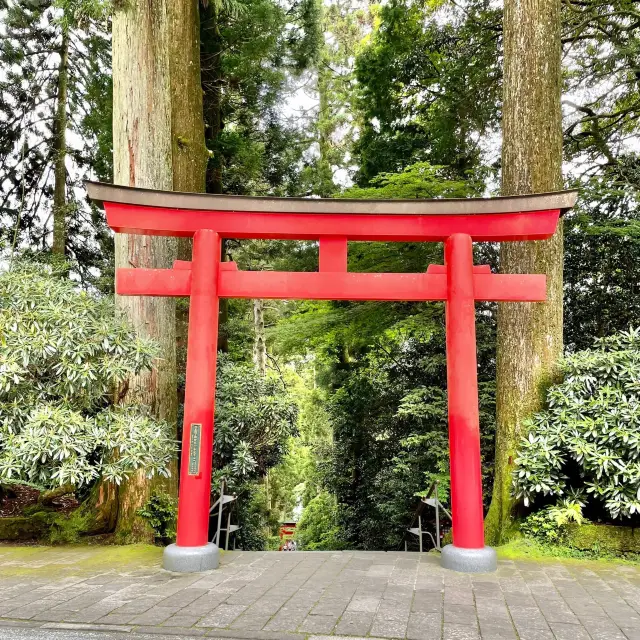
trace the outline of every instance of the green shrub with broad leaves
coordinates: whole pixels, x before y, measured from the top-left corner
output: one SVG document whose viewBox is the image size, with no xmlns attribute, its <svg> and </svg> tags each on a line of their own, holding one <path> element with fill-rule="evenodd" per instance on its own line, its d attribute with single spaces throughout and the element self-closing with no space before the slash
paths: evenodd
<svg viewBox="0 0 640 640">
<path fill-rule="evenodd" d="M 26 263 L 15 265 L 11 271 L 0 272 L 0 480 L 25 481 L 46 488 L 67 484 L 80 488 L 101 477 L 119 483 L 136 469 L 143 469 L 149 474 L 168 474 L 168 464 L 176 449 L 167 424 L 153 420 L 142 407 L 114 407 L 115 391 L 133 374 L 150 367 L 158 352 L 152 343 L 137 336 L 124 319 L 115 315 L 112 301 L 90 295 L 67 278 L 57 276 L 50 268 Z"/>
<path fill-rule="evenodd" d="M 612 519 L 629 518 L 640 513 L 640 328 L 597 340 L 593 348 L 567 356 L 562 363 L 564 381 L 550 388 L 547 395 L 547 409 L 535 415 L 527 425 L 528 435 L 520 444 L 514 475 L 516 494 L 529 504 L 541 496 L 566 496 L 569 492 L 584 490 L 590 501 L 598 501 Z"/>
<path fill-rule="evenodd" d="M 177 516 L 177 500 L 165 492 L 161 491 L 154 491 L 147 502 L 137 513 L 148 522 L 154 533 L 155 540 L 164 544 L 169 544 L 175 541 L 176 536 Z"/>
<path fill-rule="evenodd" d="M 557 505 L 548 506 L 528 516 L 522 523 L 520 527 L 521 532 L 526 536 L 544 543 L 557 544 L 562 544 L 565 540 L 568 525 L 573 524 L 580 525 L 587 521 L 582 512 L 584 504 L 579 498 L 571 497 L 563 500 Z"/>
</svg>

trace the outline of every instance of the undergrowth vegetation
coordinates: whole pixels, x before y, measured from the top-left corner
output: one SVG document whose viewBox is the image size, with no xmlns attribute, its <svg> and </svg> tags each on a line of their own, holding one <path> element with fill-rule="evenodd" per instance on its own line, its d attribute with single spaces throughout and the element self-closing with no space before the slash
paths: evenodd
<svg viewBox="0 0 640 640">
<path fill-rule="evenodd" d="M 517 494 L 527 504 L 546 499 L 568 497 L 573 503 L 585 506 L 587 511 L 610 519 L 637 521 L 640 510 L 640 329 L 632 329 L 595 341 L 594 347 L 567 356 L 562 365 L 565 380 L 550 388 L 547 395 L 547 408 L 533 417 L 528 426 L 528 437 L 521 442 L 514 479 Z"/>
<path fill-rule="evenodd" d="M 129 376 L 152 366 L 157 354 L 154 344 L 137 336 L 125 320 L 117 316 L 109 299 L 95 297 L 80 289 L 70 280 L 59 276 L 51 268 L 23 262 L 0 274 L 0 479 L 25 481 L 46 489 L 61 485 L 86 486 L 101 478 L 119 483 L 137 469 L 144 469 L 147 475 L 168 474 L 168 466 L 176 447 L 169 435 L 168 425 L 150 418 L 145 407 L 117 407 L 114 402 L 126 393 L 126 381 Z"/>
</svg>

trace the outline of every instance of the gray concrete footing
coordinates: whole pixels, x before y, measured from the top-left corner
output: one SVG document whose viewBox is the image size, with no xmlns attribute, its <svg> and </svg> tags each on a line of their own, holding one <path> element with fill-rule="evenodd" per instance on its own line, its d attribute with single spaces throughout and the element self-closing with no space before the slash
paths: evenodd
<svg viewBox="0 0 640 640">
<path fill-rule="evenodd" d="M 164 549 L 163 558 L 163 568 L 168 571 L 188 573 L 199 572 L 215 569 L 219 566 L 219 549 L 214 543 L 209 543 L 203 546 L 191 547 L 183 547 L 175 544 L 171 544 Z"/>
<path fill-rule="evenodd" d="M 476 573 L 491 572 L 497 570 L 497 554 L 493 547 L 485 546 L 484 548 L 474 549 L 457 547 L 451 544 L 446 546 L 442 549 L 441 558 L 441 564 L 443 568 L 449 569 L 454 571 Z"/>
</svg>

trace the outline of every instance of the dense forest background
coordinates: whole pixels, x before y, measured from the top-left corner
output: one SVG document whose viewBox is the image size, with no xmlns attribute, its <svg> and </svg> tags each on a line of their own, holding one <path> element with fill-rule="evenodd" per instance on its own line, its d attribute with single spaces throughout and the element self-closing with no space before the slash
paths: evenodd
<svg viewBox="0 0 640 640">
<path fill-rule="evenodd" d="M 199 33 L 207 192 L 246 195 L 371 198 L 424 198 L 498 195 L 501 176 L 503 36 L 501 3 L 484 0 L 392 0 L 379 4 L 345 0 L 210 0 L 199 5 Z M 301 540 L 306 548 L 394 549 L 400 546 L 420 498 L 436 480 L 444 503 L 449 496 L 444 317 L 442 304 L 248 301 L 234 300 L 222 305 L 214 486 L 223 475 L 238 494 L 243 545 L 256 549 L 272 543 L 278 522 L 301 517 Z M 26 258 L 54 266 L 91 294 L 113 294 L 114 241 L 102 213 L 87 201 L 82 179 L 113 180 L 111 37 L 112 4 L 93 0 L 0 0 L 0 250 L 4 263 Z M 640 131 L 640 15 L 632 0 L 564 0 L 562 4 L 563 123 L 564 187 L 579 189 L 578 205 L 564 220 L 564 345 L 570 354 L 590 347 L 596 339 L 636 326 L 640 317 L 640 235 L 638 135 Z M 477 323 L 482 449 L 486 506 L 490 503 L 494 469 L 497 310 L 494 304 L 478 304 Z M 226 241 L 223 254 L 244 269 L 316 270 L 319 257 L 316 242 Z M 431 263 L 442 263 L 442 245 L 349 243 L 349 270 L 373 272 L 421 272 Z M 476 261 L 500 268 L 498 246 L 478 246 Z M 177 326 L 178 389 L 184 386 L 184 338 Z M 595 508 L 591 517 L 607 517 Z"/>
</svg>

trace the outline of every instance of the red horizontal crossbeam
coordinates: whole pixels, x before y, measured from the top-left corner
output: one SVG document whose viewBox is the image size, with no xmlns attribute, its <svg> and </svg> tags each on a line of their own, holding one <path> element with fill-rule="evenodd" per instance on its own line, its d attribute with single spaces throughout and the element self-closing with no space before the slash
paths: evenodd
<svg viewBox="0 0 640 640">
<path fill-rule="evenodd" d="M 458 215 L 379 215 L 338 214 L 330 215 L 304 213 L 263 213 L 236 211 L 214 211 L 184 210 L 105 202 L 108 225 L 118 233 L 189 237 L 201 229 L 213 229 L 222 237 L 233 238 L 314 240 L 335 237 L 337 229 L 344 239 L 358 241 L 443 241 L 454 233 L 469 234 L 474 241 L 539 240 L 551 237 L 556 230 L 560 210 L 490 214 Z"/>
<path fill-rule="evenodd" d="M 427 270 L 427 274 L 447 274 L 447 269 L 446 265 L 440 265 L 430 264 Z M 473 265 L 473 274 L 491 274 L 491 269 L 490 265 Z"/>
<path fill-rule="evenodd" d="M 447 275 L 442 273 L 433 274 L 313 272 L 236 271 L 231 266 L 219 271 L 219 296 L 224 298 L 271 299 L 284 299 L 414 301 L 443 300 L 447 299 Z M 117 269 L 116 292 L 120 295 L 175 296 L 190 296 L 191 270 L 183 267 L 178 269 Z M 474 272 L 474 298 L 479 301 L 544 301 L 546 297 L 546 279 L 545 275 L 493 274 L 484 272 Z"/>
</svg>

